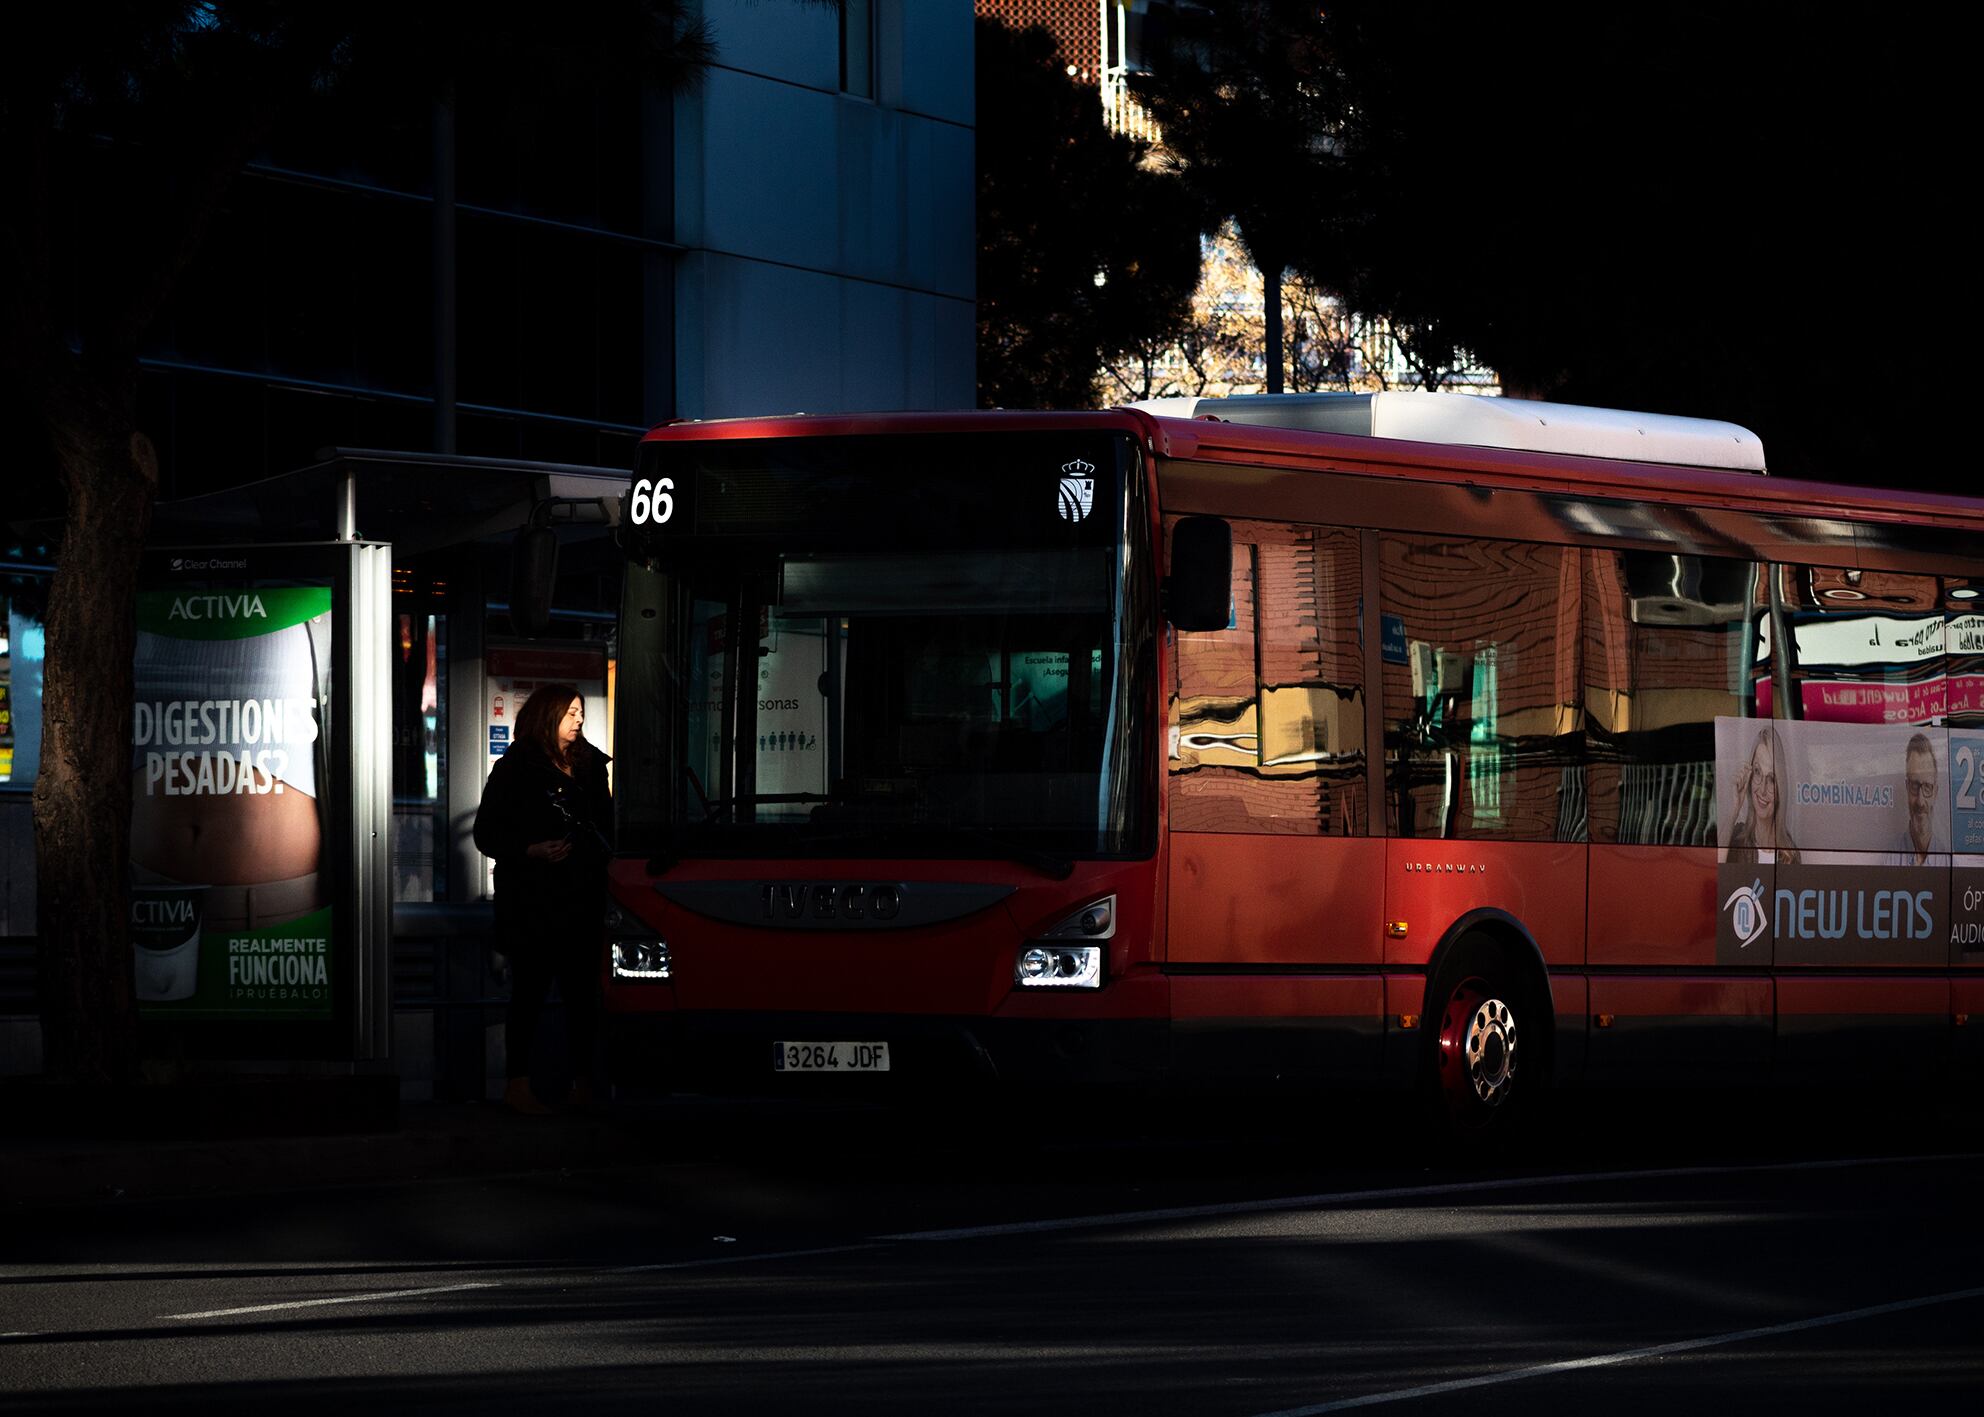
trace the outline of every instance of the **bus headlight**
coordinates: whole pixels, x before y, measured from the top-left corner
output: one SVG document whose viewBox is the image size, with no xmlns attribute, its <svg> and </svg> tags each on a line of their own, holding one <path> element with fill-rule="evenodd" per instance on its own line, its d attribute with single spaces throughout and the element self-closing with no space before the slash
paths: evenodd
<svg viewBox="0 0 1984 1417">
<path fill-rule="evenodd" d="M 1112 895 L 1092 901 L 1064 917 L 1023 947 L 1015 963 L 1014 980 L 1019 987 L 1052 988 L 1099 988 L 1101 983 L 1104 945 L 1085 942 L 1109 940 L 1115 935 L 1116 897 Z"/>
<path fill-rule="evenodd" d="M 615 979 L 638 980 L 668 980 L 672 978 L 672 961 L 668 945 L 654 931 L 631 912 L 609 899 L 604 916 L 604 933 L 609 944 L 612 973 Z"/>
<path fill-rule="evenodd" d="M 657 937 L 644 940 L 616 940 L 611 943 L 613 976 L 617 979 L 644 980 L 667 980 L 672 977 L 670 953 L 667 944 Z"/>
<path fill-rule="evenodd" d="M 1014 978 L 1017 985 L 1024 987 L 1094 988 L 1101 983 L 1102 947 L 1093 945 L 1078 946 L 1055 943 L 1031 943 L 1022 949 L 1016 962 Z"/>
</svg>

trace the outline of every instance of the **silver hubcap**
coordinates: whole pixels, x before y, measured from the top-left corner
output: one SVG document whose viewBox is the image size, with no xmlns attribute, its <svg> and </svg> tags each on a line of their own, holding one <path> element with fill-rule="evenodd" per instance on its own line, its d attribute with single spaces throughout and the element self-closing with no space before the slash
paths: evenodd
<svg viewBox="0 0 1984 1417">
<path fill-rule="evenodd" d="M 1479 1005 L 1469 1023 L 1465 1041 L 1465 1053 L 1469 1079 L 1477 1100 L 1489 1107 L 1500 1105 L 1510 1094 L 1517 1058 L 1517 1032 L 1513 1013 L 1501 999 L 1490 998 Z"/>
</svg>

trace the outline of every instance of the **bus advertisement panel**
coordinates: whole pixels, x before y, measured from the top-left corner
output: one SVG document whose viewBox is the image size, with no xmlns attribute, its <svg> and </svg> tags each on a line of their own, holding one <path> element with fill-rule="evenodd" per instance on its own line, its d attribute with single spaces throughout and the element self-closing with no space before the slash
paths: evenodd
<svg viewBox="0 0 1984 1417">
<path fill-rule="evenodd" d="M 1779 965 L 1935 965 L 1949 958 L 1950 817 L 1939 805 L 1948 799 L 1949 734 L 1943 729 L 1902 725 L 1720 718 L 1717 723 L 1722 919 L 1718 960 L 1729 965 L 1768 959 Z"/>
<path fill-rule="evenodd" d="M 1949 766 L 1948 799 L 1950 804 L 1951 844 L 1954 851 L 1951 890 L 1952 962 L 1984 962 L 1984 730 L 1952 729 L 1949 733 Z"/>
</svg>

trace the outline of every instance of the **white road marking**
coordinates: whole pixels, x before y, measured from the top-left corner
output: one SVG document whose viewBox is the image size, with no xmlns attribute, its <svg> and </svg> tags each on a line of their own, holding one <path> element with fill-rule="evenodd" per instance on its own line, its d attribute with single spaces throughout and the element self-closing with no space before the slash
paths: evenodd
<svg viewBox="0 0 1984 1417">
<path fill-rule="evenodd" d="M 1585 1358 L 1557 1362 L 1277 1411 L 1260 1417 L 1308 1417 L 1586 1369 L 1610 1366 L 1819 1328 L 1938 1305 L 1984 1298 L 1984 1288 L 1972 1288 L 1762 1327 Z"/>
<path fill-rule="evenodd" d="M 1984 1159 L 1980 1152 L 1703 1167 L 1684 1167 L 1517 1177 L 1306 1195 L 881 1235 L 852 1244 L 605 1268 L 594 1273 L 635 1274 L 734 1266 L 767 1261 L 821 1257 L 872 1250 L 902 1242 L 937 1242 L 1068 1231 L 1323 1208 L 1389 1200 L 1412 1200 L 1597 1183 L 1828 1170 Z M 1320 1412 L 1434 1392 L 1668 1353 L 1984 1295 L 1983 1288 L 1714 1338 L 1522 1370 L 1390 1395 L 1380 1395 L 1298 1411 Z M 349 1295 L 165 1315 L 161 1321 L 191 1321 L 444 1294 L 502 1286 L 499 1280 Z M 7 1333 L 0 1338 L 34 1338 L 34 1333 Z"/>
<path fill-rule="evenodd" d="M 821 1248 L 744 1254 L 674 1262 L 664 1262 L 612 1268 L 605 1273 L 623 1274 L 730 1266 L 760 1261 L 831 1255 L 882 1248 L 880 1240 L 861 1243 Z"/>
<path fill-rule="evenodd" d="M 376 1292 L 176 1314 L 160 1316 L 160 1321 L 200 1320 L 260 1313 L 415 1297 L 496 1287 L 500 1287 L 500 1282 L 476 1282 L 448 1286 Z"/>
<path fill-rule="evenodd" d="M 887 1242 L 950 1241 L 1268 1213 L 1377 1201 L 1488 1193 L 1566 1185 L 1820 1170 L 1984 1159 L 1984 1154 L 1969 1153 L 1699 1167 L 1686 1167 L 1534 1176 L 1216 1203 L 882 1235 L 873 1238 Z"/>
</svg>

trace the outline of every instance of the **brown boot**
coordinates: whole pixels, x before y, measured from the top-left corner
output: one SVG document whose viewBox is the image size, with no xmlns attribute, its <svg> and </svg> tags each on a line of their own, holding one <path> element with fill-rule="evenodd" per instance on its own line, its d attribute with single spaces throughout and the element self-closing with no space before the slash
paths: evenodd
<svg viewBox="0 0 1984 1417">
<path fill-rule="evenodd" d="M 550 1116 L 554 1111 L 536 1097 L 527 1078 L 512 1078 L 507 1083 L 504 1101 L 506 1108 L 516 1114 L 528 1116 Z"/>
</svg>

